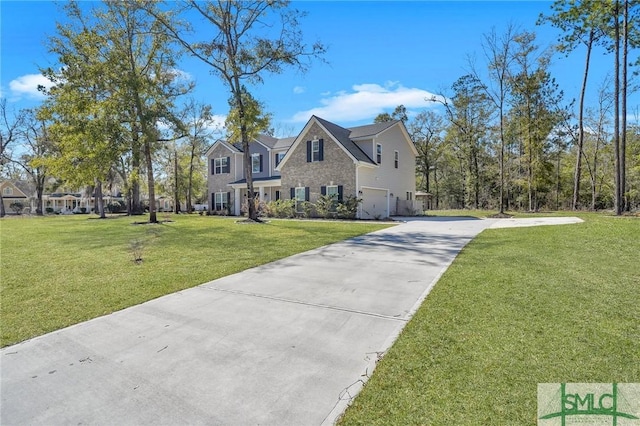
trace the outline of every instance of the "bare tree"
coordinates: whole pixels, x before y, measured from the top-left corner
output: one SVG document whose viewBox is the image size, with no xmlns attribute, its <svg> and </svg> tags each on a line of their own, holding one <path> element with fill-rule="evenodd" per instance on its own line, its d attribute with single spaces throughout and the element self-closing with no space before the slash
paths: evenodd
<svg viewBox="0 0 640 426">
<path fill-rule="evenodd" d="M 5 97 L 0 100 L 0 118 L 2 121 L 0 131 L 0 172 L 5 164 L 10 161 L 9 148 L 16 141 L 18 133 L 23 121 L 24 115 L 22 111 L 12 118 L 9 118 Z M 1 191 L 0 192 L 0 217 L 4 217 L 6 214 Z"/>
</svg>

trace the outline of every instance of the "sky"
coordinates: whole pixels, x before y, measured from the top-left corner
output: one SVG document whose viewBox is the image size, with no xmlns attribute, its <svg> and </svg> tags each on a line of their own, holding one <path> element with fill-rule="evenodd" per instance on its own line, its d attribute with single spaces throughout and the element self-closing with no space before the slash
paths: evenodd
<svg viewBox="0 0 640 426">
<path fill-rule="evenodd" d="M 550 1 L 293 1 L 291 6 L 308 13 L 300 23 L 307 44 L 320 40 L 328 49 L 323 61 L 314 61 L 306 74 L 290 68 L 280 75 L 266 74 L 262 85 L 251 86 L 250 90 L 272 116 L 272 123 L 278 136 L 296 135 L 313 114 L 345 127 L 371 123 L 378 114 L 393 111 L 397 105 L 403 104 L 411 116 L 430 108 L 438 110 L 438 105 L 425 100 L 435 94 L 451 94 L 451 85 L 460 77 L 468 73 L 470 58 L 475 58 L 476 67 L 482 72 L 486 67 L 481 44 L 484 35 L 494 29 L 501 35 L 510 22 L 520 29 L 537 32 L 537 45 L 551 47 L 560 33 L 549 25 L 536 26 L 539 15 L 550 13 Z M 46 37 L 55 34 L 55 22 L 65 19 L 54 3 L 46 1 L 0 1 L 1 54 L 0 73 L 0 95 L 7 100 L 10 109 L 31 108 L 41 104 L 43 97 L 37 90 L 38 84 L 46 83 L 39 74 L 39 67 L 56 66 L 56 58 L 46 51 Z M 195 82 L 196 87 L 191 96 L 198 101 L 210 104 L 219 121 L 223 122 L 228 109 L 229 92 L 218 78 L 210 73 L 206 65 L 193 58 L 186 57 L 180 61 L 179 68 Z M 556 54 L 550 70 L 568 99 L 578 98 L 584 65 L 584 49 L 579 49 L 567 56 Z M 597 48 L 592 57 L 587 103 L 593 103 L 597 95 L 597 89 L 613 67 L 613 57 Z M 633 93 L 628 104 L 631 111 L 640 104 L 638 96 Z M 199 21 L 193 21 L 197 28 L 205 29 Z"/>
</svg>

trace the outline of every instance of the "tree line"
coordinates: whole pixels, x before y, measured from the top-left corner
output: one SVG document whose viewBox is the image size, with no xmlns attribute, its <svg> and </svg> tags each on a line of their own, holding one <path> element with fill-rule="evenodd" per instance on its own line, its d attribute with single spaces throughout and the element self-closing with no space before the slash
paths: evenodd
<svg viewBox="0 0 640 426">
<path fill-rule="evenodd" d="M 267 75 L 292 67 L 304 71 L 326 51 L 321 42 L 305 46 L 299 24 L 305 13 L 289 8 L 289 1 L 184 1 L 169 3 L 128 0 L 86 4 L 71 1 L 62 5 L 65 21 L 57 24 L 56 34 L 47 38 L 48 50 L 57 58 L 58 66 L 40 70 L 52 83 L 41 107 L 9 116 L 5 99 L 0 102 L 0 155 L 5 176 L 18 169 L 29 176 L 36 187 L 38 214 L 42 214 L 42 193 L 53 176 L 73 187 L 85 187 L 96 196 L 98 215 L 105 217 L 102 190 L 117 181 L 123 190 L 129 214 L 141 214 L 147 206 L 151 222 L 157 221 L 154 202 L 143 206 L 142 191 L 153 201 L 157 189 L 173 195 L 174 200 L 184 200 L 189 211 L 193 202 L 206 197 L 206 165 L 202 159 L 212 137 L 212 107 L 189 98 L 194 85 L 177 69 L 182 54 L 201 60 L 226 85 L 229 108 L 226 125 L 227 134 L 241 142 L 248 157 L 250 140 L 271 125 L 263 104 L 252 96 L 251 87 L 263 83 Z M 392 113 L 380 114 L 375 120 L 403 119 L 418 149 L 417 172 L 418 188 L 431 194 L 430 208 L 494 208 L 500 211 L 570 208 L 613 209 L 619 214 L 640 205 L 640 139 L 637 112 L 626 109 L 631 75 L 639 60 L 629 58 L 629 51 L 638 47 L 638 4 L 637 0 L 583 1 L 558 0 L 539 21 L 551 23 L 559 32 L 556 51 L 539 48 L 534 31 L 522 31 L 511 24 L 501 33 L 494 29 L 482 36 L 480 64 L 470 60 L 467 73 L 456 80 L 450 88 L 424 101 L 439 106 L 437 114 L 432 107 L 413 116 L 401 105 Z M 571 52 L 583 45 L 586 54 L 580 95 L 577 103 L 566 98 L 549 71 L 553 55 Z M 611 57 L 611 78 L 587 88 L 590 59 L 595 49 Z M 249 204 L 248 217 L 257 221 L 250 161 L 245 159 Z M 196 32 L 190 23 L 194 18 L 206 21 L 211 32 Z M 597 103 L 585 105 L 586 90 L 597 91 Z"/>
<path fill-rule="evenodd" d="M 640 111 L 633 111 L 632 124 L 628 123 L 627 95 L 629 90 L 629 68 L 639 65 L 637 59 L 631 64 L 628 50 L 638 47 L 638 1 L 574 1 L 562 0 L 554 3 L 551 14 L 541 16 L 539 22 L 549 22 L 560 30 L 556 50 L 540 49 L 534 32 L 518 30 L 511 24 L 500 34 L 494 29 L 483 35 L 481 46 L 483 54 L 482 66 L 469 60 L 469 72 L 455 81 L 448 92 L 439 93 L 426 101 L 439 105 L 443 114 L 427 109 L 410 118 L 402 104 L 391 114 L 380 114 L 375 121 L 401 119 L 405 122 L 418 150 L 417 169 L 418 188 L 431 194 L 429 208 L 492 208 L 503 214 L 505 210 L 578 209 L 613 209 L 617 214 L 640 207 Z M 553 54 L 566 53 L 585 45 L 586 56 L 578 105 L 565 97 L 549 70 Z M 591 54 L 597 46 L 612 57 L 611 75 L 597 85 L 597 102 L 587 106 L 585 100 Z"/>
<path fill-rule="evenodd" d="M 57 23 L 56 34 L 48 38 L 48 49 L 58 60 L 57 66 L 40 70 L 53 83 L 50 88 L 40 88 L 47 95 L 42 106 L 32 111 L 20 111 L 12 120 L 7 113 L 6 100 L 2 101 L 3 130 L 1 143 L 3 163 L 20 164 L 38 188 L 38 214 L 42 214 L 42 192 L 48 176 L 54 176 L 75 187 L 87 186 L 95 197 L 97 214 L 106 217 L 102 193 L 105 184 L 117 180 L 123 185 L 129 214 L 141 214 L 145 208 L 142 203 L 141 188 L 145 188 L 148 195 L 149 222 L 156 222 L 155 190 L 159 186 L 173 190 L 176 206 L 181 192 L 189 210 L 195 194 L 205 185 L 202 158 L 210 142 L 212 107 L 183 99 L 191 93 L 194 85 L 177 69 L 180 55 L 189 55 L 202 61 L 228 88 L 229 105 L 226 126 L 229 133 L 238 136 L 248 157 L 250 139 L 269 125 L 269 115 L 263 112 L 262 104 L 252 96 L 249 85 L 262 84 L 265 74 L 282 72 L 285 67 L 293 67 L 305 72 L 311 59 L 321 56 L 326 48 L 319 42 L 309 46 L 303 43 L 298 20 L 305 14 L 289 7 L 289 2 L 284 0 L 244 1 L 207 1 L 154 2 L 141 0 L 126 0 L 87 4 L 74 1 L 62 4 L 65 21 Z M 36 147 L 17 156 L 10 155 L 18 140 L 24 142 L 30 125 L 37 130 Z M 253 202 L 254 195 L 250 161 L 246 161 L 247 166 L 248 198 Z M 208 27 L 197 34 L 189 22 L 194 18 L 207 22 Z M 164 186 L 157 183 L 158 167 L 163 167 L 174 180 L 165 179 Z M 257 220 L 257 212 L 250 208 L 249 217 Z M 200 34 L 213 34 L 212 38 L 200 40 Z"/>
</svg>

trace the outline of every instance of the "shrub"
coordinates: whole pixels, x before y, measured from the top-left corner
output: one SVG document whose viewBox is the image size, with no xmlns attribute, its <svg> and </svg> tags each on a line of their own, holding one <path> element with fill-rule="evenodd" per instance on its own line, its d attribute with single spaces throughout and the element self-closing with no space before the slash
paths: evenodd
<svg viewBox="0 0 640 426">
<path fill-rule="evenodd" d="M 337 213 L 336 211 L 338 203 L 336 195 L 323 195 L 318 198 L 315 204 L 315 209 L 318 216 L 326 218 L 336 217 Z"/>
<path fill-rule="evenodd" d="M 339 218 L 350 219 L 356 218 L 358 206 L 363 200 L 352 195 L 346 197 L 343 201 L 338 204 L 337 209 L 337 214 Z"/>
<path fill-rule="evenodd" d="M 295 200 L 284 200 L 280 200 L 272 201 L 266 204 L 265 208 L 265 212 L 267 216 L 271 217 L 282 218 L 291 218 L 295 217 Z"/>
<path fill-rule="evenodd" d="M 24 209 L 24 205 L 20 202 L 13 202 L 15 203 L 11 203 L 9 207 L 17 214 L 21 214 L 23 209 Z"/>
<path fill-rule="evenodd" d="M 50 214 L 54 212 L 54 209 L 51 207 L 46 207 L 45 210 L 46 213 Z"/>
</svg>

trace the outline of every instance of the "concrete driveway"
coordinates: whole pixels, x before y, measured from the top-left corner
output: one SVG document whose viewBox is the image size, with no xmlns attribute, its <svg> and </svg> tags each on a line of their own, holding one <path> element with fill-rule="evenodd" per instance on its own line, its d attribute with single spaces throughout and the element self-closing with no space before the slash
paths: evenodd
<svg viewBox="0 0 640 426">
<path fill-rule="evenodd" d="M 375 365 L 378 355 L 386 351 L 445 269 L 469 240 L 496 221 L 458 218 L 426 218 L 280 260 L 11 346 L 1 350 L 1 425 L 45 424 L 50 425 L 68 424 L 169 425 L 184 424 L 231 425 L 316 425 L 334 422 Z"/>
</svg>

